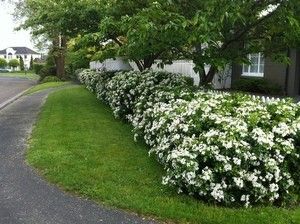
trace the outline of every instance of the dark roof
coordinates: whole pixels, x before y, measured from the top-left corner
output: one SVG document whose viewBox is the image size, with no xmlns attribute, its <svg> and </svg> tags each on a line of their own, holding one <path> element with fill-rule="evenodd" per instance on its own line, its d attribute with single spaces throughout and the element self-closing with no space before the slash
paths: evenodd
<svg viewBox="0 0 300 224">
<path fill-rule="evenodd" d="M 35 51 L 30 49 L 26 47 L 9 47 L 15 50 L 17 52 L 14 54 L 40 54 L 36 52 Z M 6 54 L 6 50 L 7 48 L 5 49 L 0 51 L 0 54 Z"/>
</svg>

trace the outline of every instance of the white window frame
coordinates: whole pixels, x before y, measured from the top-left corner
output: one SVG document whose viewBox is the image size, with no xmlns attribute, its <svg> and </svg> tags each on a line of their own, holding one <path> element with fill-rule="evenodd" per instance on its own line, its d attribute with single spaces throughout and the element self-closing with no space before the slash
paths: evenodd
<svg viewBox="0 0 300 224">
<path fill-rule="evenodd" d="M 261 67 L 261 62 L 263 57 L 264 57 L 262 53 L 258 53 L 258 60 L 257 67 L 258 65 L 257 71 L 259 72 L 251 72 L 251 65 L 247 64 L 243 64 L 242 69 L 242 76 L 251 77 L 264 77 L 264 71 L 260 71 Z M 251 59 L 251 55 L 253 54 L 249 54 L 248 57 L 249 61 Z M 247 70 L 247 72 L 244 71 Z M 265 59 L 264 62 L 265 64 Z M 265 67 L 264 65 L 263 68 Z M 245 69 L 246 68 L 248 69 Z"/>
</svg>

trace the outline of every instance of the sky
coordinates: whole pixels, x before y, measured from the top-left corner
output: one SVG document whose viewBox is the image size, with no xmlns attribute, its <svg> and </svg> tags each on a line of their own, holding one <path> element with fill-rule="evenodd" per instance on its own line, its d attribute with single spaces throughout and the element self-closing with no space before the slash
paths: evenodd
<svg viewBox="0 0 300 224">
<path fill-rule="evenodd" d="M 0 50 L 4 49 L 8 47 L 18 47 L 22 46 L 32 48 L 30 49 L 35 49 L 33 43 L 32 43 L 29 31 L 23 31 L 25 30 L 18 31 L 14 31 L 14 28 L 17 27 L 18 23 L 14 21 L 13 17 L 11 14 L 14 10 L 13 6 L 7 3 L 4 3 L 0 1 Z"/>
</svg>

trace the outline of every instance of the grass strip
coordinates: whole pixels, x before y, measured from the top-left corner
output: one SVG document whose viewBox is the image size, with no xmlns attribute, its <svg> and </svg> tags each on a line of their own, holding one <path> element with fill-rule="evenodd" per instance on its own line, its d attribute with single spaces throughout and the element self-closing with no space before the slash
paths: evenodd
<svg viewBox="0 0 300 224">
<path fill-rule="evenodd" d="M 281 224 L 300 223 L 300 209 L 290 210 L 272 207 L 259 207 L 247 209 L 240 208 L 233 209 L 214 206 L 203 203 L 189 196 L 179 195 L 172 189 L 161 185 L 161 179 L 164 173 L 160 164 L 156 162 L 155 158 L 148 156 L 148 148 L 141 142 L 137 143 L 133 141 L 133 135 L 131 131 L 131 126 L 114 118 L 109 107 L 97 100 L 95 96 L 82 87 L 59 90 L 49 96 L 34 130 L 27 155 L 28 162 L 36 168 L 51 182 L 56 184 L 66 190 L 94 200 L 98 202 L 133 211 L 143 215 L 152 216 L 164 221 L 168 220 L 177 223 L 226 224 Z"/>
<path fill-rule="evenodd" d="M 0 73 L 0 77 L 8 77 L 19 78 L 23 78 L 31 80 L 38 80 L 40 76 L 35 74 L 31 72 L 10 72 L 8 73 Z"/>
<path fill-rule="evenodd" d="M 39 84 L 35 86 L 34 86 L 27 91 L 26 94 L 32 94 L 36 92 L 51 88 L 55 88 L 60 87 L 71 83 L 69 82 L 48 82 L 40 84 Z"/>
</svg>

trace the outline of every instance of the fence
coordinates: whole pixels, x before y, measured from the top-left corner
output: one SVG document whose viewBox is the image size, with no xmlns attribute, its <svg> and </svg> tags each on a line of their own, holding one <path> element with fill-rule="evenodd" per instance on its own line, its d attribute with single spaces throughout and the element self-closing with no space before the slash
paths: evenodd
<svg viewBox="0 0 300 224">
<path fill-rule="evenodd" d="M 194 66 L 193 62 L 185 60 L 178 60 L 173 62 L 173 64 L 169 65 L 165 65 L 163 69 L 158 66 L 159 61 L 151 67 L 154 70 L 162 70 L 173 73 L 178 73 L 193 78 L 195 84 L 199 84 L 199 75 L 193 70 Z M 124 70 L 129 70 L 131 69 L 138 70 L 137 66 L 132 62 L 127 63 L 120 59 L 112 60 L 114 59 L 108 59 L 103 62 L 96 61 L 90 62 L 90 69 L 100 69 L 104 68 L 109 71 Z M 211 90 L 211 91 L 219 94 L 226 93 L 226 91 L 221 91 L 217 89 L 221 89 L 230 88 L 231 82 L 231 68 L 229 67 L 222 72 L 218 73 L 215 77 L 213 81 L 213 85 L 215 90 Z M 284 98 L 266 96 L 258 95 L 251 95 L 253 99 L 259 99 L 263 101 L 261 102 L 268 103 L 270 102 L 284 100 Z M 208 70 L 210 66 L 206 66 L 206 73 Z M 298 101 L 300 100 L 295 100 Z"/>
<path fill-rule="evenodd" d="M 258 99 L 262 101 L 264 103 L 268 103 L 276 101 L 282 101 L 288 98 L 273 97 L 269 96 L 258 95 L 248 94 L 246 95 L 250 95 L 254 100 Z M 229 93 L 225 91 L 213 90 L 208 90 L 211 92 L 219 94 L 225 93 Z"/>
<path fill-rule="evenodd" d="M 159 61 L 158 61 L 150 68 L 157 71 L 162 70 L 173 73 L 177 73 L 193 78 L 195 85 L 199 84 L 200 79 L 198 74 L 194 70 L 194 64 L 192 61 L 184 60 L 176 60 L 170 65 L 166 65 L 162 68 L 158 67 Z M 132 62 L 127 63 L 120 59 L 112 60 L 114 59 L 109 59 L 102 62 L 98 62 L 96 61 L 90 62 L 90 69 L 98 69 L 105 68 L 108 70 L 130 70 L 129 64 L 133 70 L 138 70 L 136 64 Z M 215 89 L 223 89 L 231 87 L 231 68 L 229 67 L 223 71 L 217 74 L 216 75 L 212 83 Z M 208 71 L 209 67 L 210 66 L 206 66 L 205 70 Z"/>
</svg>

